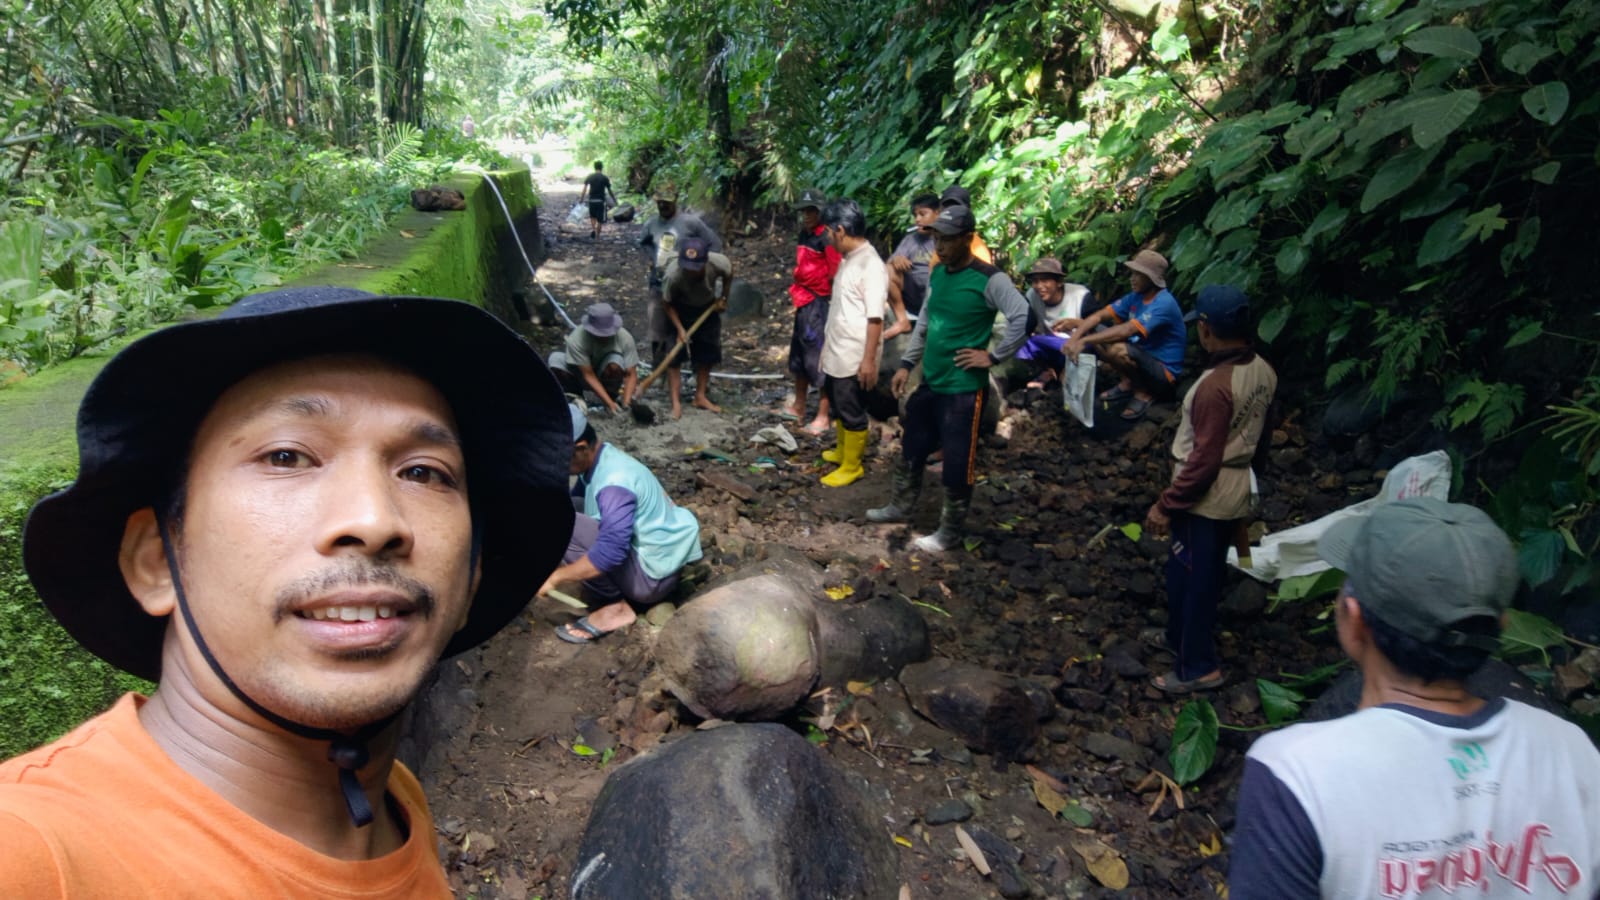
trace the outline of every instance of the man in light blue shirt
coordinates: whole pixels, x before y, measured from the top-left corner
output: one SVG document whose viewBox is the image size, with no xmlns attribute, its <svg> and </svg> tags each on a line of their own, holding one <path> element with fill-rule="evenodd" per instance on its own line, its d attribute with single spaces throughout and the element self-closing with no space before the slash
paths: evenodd
<svg viewBox="0 0 1600 900">
<path fill-rule="evenodd" d="M 702 557 L 698 522 L 690 511 L 674 504 L 649 469 L 615 446 L 600 442 L 579 405 L 569 405 L 574 445 L 570 474 L 579 476 L 572 493 L 575 506 L 581 504 L 563 562 L 548 578 L 538 593 L 543 596 L 562 581 L 583 581 L 587 594 L 605 602 L 590 614 L 556 629 L 557 637 L 571 643 L 588 643 L 637 620 L 633 606 L 648 606 L 666 599 L 677 586 L 683 566 Z"/>
</svg>

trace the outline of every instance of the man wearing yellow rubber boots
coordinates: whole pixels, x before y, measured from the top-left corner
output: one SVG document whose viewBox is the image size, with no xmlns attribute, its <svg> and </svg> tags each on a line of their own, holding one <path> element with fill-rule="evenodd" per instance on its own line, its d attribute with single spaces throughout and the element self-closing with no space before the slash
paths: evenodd
<svg viewBox="0 0 1600 900">
<path fill-rule="evenodd" d="M 820 367 L 825 378 L 824 393 L 831 406 L 837 437 L 836 447 L 822 456 L 839 467 L 821 479 L 825 486 L 838 487 L 852 483 L 863 475 L 862 461 L 869 423 L 862 397 L 877 385 L 878 359 L 887 295 L 887 274 L 881 259 L 865 235 L 865 216 L 855 200 L 843 199 L 830 203 L 821 217 L 826 236 L 843 258 L 834 278 Z"/>
</svg>

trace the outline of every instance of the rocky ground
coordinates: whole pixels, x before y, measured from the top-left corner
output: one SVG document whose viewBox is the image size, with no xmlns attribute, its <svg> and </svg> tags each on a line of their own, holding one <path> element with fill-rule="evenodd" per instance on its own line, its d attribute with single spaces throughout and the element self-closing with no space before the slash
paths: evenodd
<svg viewBox="0 0 1600 900">
<path fill-rule="evenodd" d="M 897 594 L 917 603 L 931 631 L 934 654 L 1029 679 L 1054 698 L 1056 707 L 1029 759 L 1009 764 L 970 751 L 912 711 L 897 683 L 854 685 L 846 709 L 832 696 L 824 732 L 798 714 L 788 723 L 861 781 L 894 842 L 909 897 L 1193 897 L 1217 895 L 1223 886 L 1234 795 L 1251 732 L 1223 730 L 1215 765 L 1198 783 L 1173 796 L 1149 772 L 1170 772 L 1166 757 L 1179 704 L 1147 684 L 1169 661 L 1137 640 L 1140 629 L 1164 622 L 1163 541 L 1129 539 L 1119 527 L 1139 521 L 1167 476 L 1176 410 L 1168 404 L 1125 434 L 1094 436 L 1062 416 L 1058 395 L 1021 397 L 984 447 L 968 548 L 937 558 L 907 552 L 908 537 L 934 526 L 938 490 L 928 490 L 914 527 L 868 525 L 862 511 L 887 497 L 895 437 L 880 432 L 864 480 L 838 490 L 819 486 L 821 443 L 796 433 L 801 448 L 793 455 L 747 441 L 786 395 L 784 380 L 717 380 L 713 388 L 722 416 L 685 407 L 684 419 L 647 428 L 598 414 L 600 435 L 652 464 L 672 497 L 698 514 L 711 574 L 725 572 L 789 547 L 824 565 L 835 595 Z M 587 814 L 609 771 L 638 753 L 701 724 L 662 690 L 650 656 L 656 624 L 646 621 L 588 647 L 559 642 L 551 628 L 574 614 L 554 601 L 534 600 L 522 620 L 484 647 L 448 663 L 424 710 L 422 731 L 439 739 L 420 762 L 458 897 L 566 897 Z M 1264 724 L 1255 679 L 1285 680 L 1334 663 L 1339 656 L 1318 604 L 1270 605 L 1265 587 L 1238 578 L 1229 593 L 1218 628 L 1230 684 L 1211 696 L 1223 724 L 1252 730 Z M 1338 446 L 1321 439 L 1293 409 L 1275 432 L 1261 529 L 1286 528 L 1376 492 L 1387 465 L 1413 449 L 1369 438 Z M 550 258 L 539 278 L 575 316 L 596 299 L 614 303 L 636 335 L 643 332 L 644 261 L 634 246 L 638 225 L 608 225 L 599 241 L 561 222 L 577 197 L 576 181 L 543 184 Z M 757 375 L 783 372 L 791 315 L 782 291 L 793 262 L 793 238 L 783 223 L 728 240 L 735 271 L 766 294 L 765 312 L 724 330 L 728 372 Z M 956 824 L 1017 859 L 1014 877 L 983 876 L 961 850 Z M 1090 866 L 1096 840 L 1126 863 L 1130 886 L 1118 893 L 1102 886 Z M 1040 805 L 1036 772 L 1052 777 L 1085 825 L 1071 823 Z M 754 489 L 749 502 L 703 482 L 708 473 L 735 477 Z M 540 349 L 556 348 L 565 329 L 545 326 L 529 333 Z M 662 386 L 645 398 L 664 414 Z"/>
</svg>

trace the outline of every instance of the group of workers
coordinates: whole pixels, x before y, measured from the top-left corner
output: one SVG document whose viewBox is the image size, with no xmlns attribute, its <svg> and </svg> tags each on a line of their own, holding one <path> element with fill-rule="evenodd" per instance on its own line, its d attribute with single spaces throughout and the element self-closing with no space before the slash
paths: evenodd
<svg viewBox="0 0 1600 900">
<path fill-rule="evenodd" d="M 665 597 L 700 550 L 698 526 L 643 465 L 601 440 L 531 347 L 469 303 L 301 287 L 247 297 L 211 319 L 170 326 L 136 340 L 108 362 L 85 394 L 76 424 L 80 464 L 74 483 L 37 502 L 22 531 L 23 562 L 38 596 L 71 637 L 114 667 L 155 684 L 43 747 L 0 763 L 0 897 L 198 896 L 450 897 L 422 786 L 396 758 L 401 716 L 440 659 L 485 642 L 560 581 L 582 581 L 600 606 L 558 636 L 585 643 L 632 620 L 634 606 Z M 1318 550 L 1347 576 L 1333 607 L 1337 641 L 1365 678 L 1359 712 L 1331 722 L 1295 725 L 1257 741 L 1246 762 L 1232 853 L 1230 897 L 1594 897 L 1600 887 L 1600 753 L 1578 727 L 1516 701 L 1476 697 L 1465 681 L 1491 655 L 1520 576 L 1512 541 L 1479 509 L 1425 498 L 1389 502 L 1326 533 Z M 828 293 L 817 372 L 839 430 L 839 471 L 859 465 L 857 394 L 874 382 L 885 306 L 905 305 L 916 326 L 891 382 L 902 393 L 919 363 L 923 379 L 908 398 L 892 503 L 868 513 L 875 522 L 907 517 L 932 450 L 944 449 L 946 507 L 924 550 L 948 549 L 961 532 L 986 369 L 1025 345 L 1029 304 L 1005 275 L 977 256 L 973 211 L 959 201 L 920 215 L 934 245 L 925 289 L 911 265 L 878 263 L 854 202 L 824 203 L 817 222 L 839 259 Z M 1249 462 L 1276 379 L 1249 344 L 1250 303 L 1237 288 L 1204 288 L 1189 314 L 1209 359 L 1183 400 L 1172 479 L 1146 517 L 1174 537 L 1167 584 L 1173 615 L 1159 640 L 1180 662 L 1156 687 L 1181 692 L 1220 685 L 1203 596 L 1219 587 L 1224 535 L 1249 502 Z M 1122 378 L 1113 390 L 1152 396 L 1178 375 L 1149 339 L 1169 323 L 1160 258 L 1140 252 L 1129 261 L 1135 293 L 1093 316 L 1059 316 L 1036 336 L 1063 335 L 1063 359 L 1092 347 Z M 566 353 L 586 384 L 616 375 L 627 398 L 629 350 L 581 337 Z M 673 261 L 701 262 L 715 252 L 703 234 L 655 230 L 664 290 Z M 1028 273 L 1038 302 L 1050 308 L 1060 267 L 1037 262 Z M 582 330 L 599 341 L 617 336 L 615 312 L 591 307 Z M 483 383 L 523 385 L 518 392 L 483 391 Z M 1006 323 L 992 352 L 997 311 Z"/>
</svg>

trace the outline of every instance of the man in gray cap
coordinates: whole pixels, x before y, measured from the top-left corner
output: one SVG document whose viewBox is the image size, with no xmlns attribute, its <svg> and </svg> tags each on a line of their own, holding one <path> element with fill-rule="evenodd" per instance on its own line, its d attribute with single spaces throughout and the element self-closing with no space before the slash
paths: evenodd
<svg viewBox="0 0 1600 900">
<path fill-rule="evenodd" d="M 24 526 L 23 561 L 40 598 L 71 636 L 108 663 L 158 685 L 149 698 L 133 694 L 51 745 L 0 764 L 0 897 L 359 896 L 450 897 L 428 810 L 415 777 L 395 760 L 400 716 L 440 658 L 481 644 L 518 615 L 558 560 L 574 516 L 564 490 L 572 445 L 561 391 L 536 354 L 513 332 L 469 303 L 410 297 L 379 297 L 338 287 L 282 290 L 246 298 L 212 319 L 166 327 L 131 344 L 105 366 L 83 398 L 78 418 L 79 472 L 73 485 L 38 502 Z M 483 390 L 484 385 L 519 385 L 516 391 Z"/>
<path fill-rule="evenodd" d="M 1175 297 L 1166 289 L 1167 260 L 1156 251 L 1143 249 L 1123 264 L 1128 270 L 1131 292 L 1085 318 L 1061 318 L 1053 329 L 1070 337 L 1062 349 L 1067 358 L 1076 361 L 1079 353 L 1089 348 L 1122 377 L 1116 386 L 1100 393 L 1100 399 L 1111 403 L 1128 400 L 1120 416 L 1132 422 L 1143 418 L 1156 394 L 1171 395 L 1181 372 L 1187 336 L 1182 312 Z"/>
<path fill-rule="evenodd" d="M 1053 257 L 1046 256 L 1038 259 L 1024 276 L 1029 288 L 1024 296 L 1029 305 L 1033 334 L 1017 354 L 1017 359 L 1032 362 L 1038 370 L 1028 387 L 1042 388 L 1059 378 L 1066 358 L 1061 351 L 1067 339 L 1054 331 L 1055 323 L 1067 318 L 1079 317 L 1084 304 L 1092 298 L 1091 292 L 1083 285 L 1067 282 L 1060 262 Z"/>
<path fill-rule="evenodd" d="M 1478 698 L 1464 682 L 1498 648 L 1500 623 L 1518 583 L 1517 554 L 1509 539 L 1482 511 L 1470 506 L 1417 497 L 1380 506 L 1369 516 L 1337 523 L 1319 541 L 1318 552 L 1347 576 L 1334 605 L 1338 641 L 1364 676 L 1359 712 L 1331 721 L 1295 725 L 1259 739 L 1249 751 L 1238 807 L 1228 893 L 1235 900 L 1331 897 L 1591 898 L 1600 895 L 1600 753 L 1577 726 L 1514 700 Z"/>
<path fill-rule="evenodd" d="M 637 386 L 639 361 L 635 339 L 621 324 L 620 317 L 610 304 L 600 303 L 589 306 L 579 325 L 566 338 L 564 350 L 550 353 L 547 362 L 567 393 L 580 396 L 586 388 L 594 393 L 613 415 L 631 403 Z M 614 399 L 620 390 L 620 400 Z"/>
</svg>

